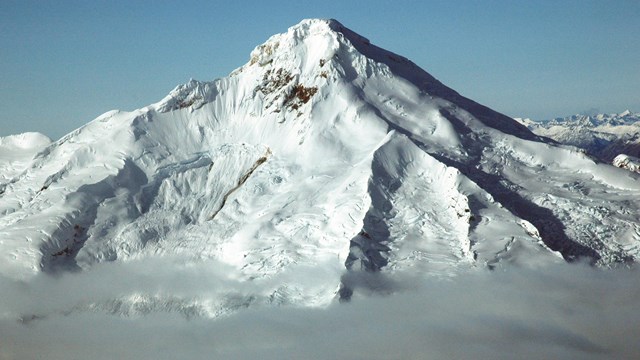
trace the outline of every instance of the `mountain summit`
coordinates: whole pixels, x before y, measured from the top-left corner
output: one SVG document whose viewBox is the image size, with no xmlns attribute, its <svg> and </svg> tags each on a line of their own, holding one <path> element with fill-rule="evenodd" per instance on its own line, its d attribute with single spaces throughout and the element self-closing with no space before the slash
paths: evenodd
<svg viewBox="0 0 640 360">
<path fill-rule="evenodd" d="M 251 52 L 250 61 L 224 78 L 209 82 L 189 81 L 155 104 L 131 112 L 111 111 L 40 150 L 20 172 L 0 183 L 0 273 L 22 279 L 40 272 L 84 271 L 101 262 L 122 262 L 153 257 L 176 256 L 186 261 L 218 261 L 230 267 L 236 278 L 248 281 L 270 280 L 252 295 L 251 301 L 321 304 L 334 298 L 339 286 L 341 297 L 349 297 L 360 285 L 356 273 L 383 272 L 448 275 L 461 269 L 494 267 L 509 263 L 533 265 L 584 258 L 601 265 L 636 261 L 640 247 L 638 216 L 640 188 L 638 175 L 595 161 L 578 151 L 537 136 L 517 122 L 458 94 L 405 58 L 379 48 L 335 20 L 304 20 L 284 33 L 275 35 Z"/>
</svg>

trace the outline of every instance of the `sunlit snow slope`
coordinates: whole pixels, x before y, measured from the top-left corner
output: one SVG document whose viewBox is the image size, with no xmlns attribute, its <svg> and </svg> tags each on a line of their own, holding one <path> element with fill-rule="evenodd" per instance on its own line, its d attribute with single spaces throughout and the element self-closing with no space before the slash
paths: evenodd
<svg viewBox="0 0 640 360">
<path fill-rule="evenodd" d="M 191 81 L 176 88 L 160 102 L 132 112 L 111 111 L 20 161 L 19 166 L 1 156 L 1 167 L 14 169 L 2 175 L 0 206 L 0 272 L 15 278 L 27 278 L 37 273 L 88 269 L 100 262 L 175 255 L 187 261 L 212 259 L 229 265 L 239 280 L 274 279 L 272 286 L 259 295 L 273 300 L 315 304 L 331 300 L 339 289 L 343 297 L 350 296 L 360 271 L 405 271 L 415 274 L 449 275 L 461 267 L 494 267 L 504 263 L 535 264 L 585 258 L 602 265 L 636 260 L 640 250 L 638 216 L 640 188 L 638 174 L 595 162 L 580 152 L 546 142 L 515 121 L 459 95 L 404 58 L 379 48 L 334 20 L 306 20 L 255 48 L 248 63 L 224 78 L 209 82 Z"/>
</svg>

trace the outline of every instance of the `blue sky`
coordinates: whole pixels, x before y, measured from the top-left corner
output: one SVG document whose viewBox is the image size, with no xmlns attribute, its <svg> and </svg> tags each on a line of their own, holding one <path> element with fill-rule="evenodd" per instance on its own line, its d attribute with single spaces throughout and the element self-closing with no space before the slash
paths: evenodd
<svg viewBox="0 0 640 360">
<path fill-rule="evenodd" d="M 224 76 L 247 61 L 251 50 L 273 34 L 281 32 L 305 18 L 335 18 L 378 45 L 409 58 L 446 84 L 462 94 L 508 115 L 541 119 L 597 110 L 603 112 L 640 111 L 640 21 L 640 1 L 380 1 L 186 1 L 59 1 L 0 0 L 0 136 L 28 131 L 39 131 L 56 139 L 111 109 L 132 110 L 158 101 L 172 89 L 190 78 L 210 80 Z"/>
</svg>

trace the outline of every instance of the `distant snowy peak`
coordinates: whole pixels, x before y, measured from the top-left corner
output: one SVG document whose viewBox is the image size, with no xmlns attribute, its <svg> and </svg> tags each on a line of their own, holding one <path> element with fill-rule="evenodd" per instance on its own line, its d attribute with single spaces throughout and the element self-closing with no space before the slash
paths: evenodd
<svg viewBox="0 0 640 360">
<path fill-rule="evenodd" d="M 560 143 L 585 149 L 588 153 L 606 162 L 611 162 L 614 157 L 622 153 L 634 156 L 640 156 L 640 113 L 635 113 L 627 110 L 618 114 L 576 115 L 544 121 L 534 121 L 530 119 L 515 118 L 518 122 L 526 126 L 532 131 L 538 135 L 550 138 Z"/>
<path fill-rule="evenodd" d="M 623 154 L 619 154 L 621 155 L 616 156 L 613 161 L 613 165 L 622 168 L 627 169 L 627 170 L 640 173 L 640 159 L 636 157 L 630 156 Z"/>
<path fill-rule="evenodd" d="M 4 153 L 8 151 L 25 151 L 36 150 L 48 145 L 51 143 L 51 139 L 43 134 L 35 132 L 29 132 L 5 137 L 0 137 L 0 153 Z"/>
<path fill-rule="evenodd" d="M 33 132 L 29 132 L 5 137 L 0 137 L 0 192 L 2 192 L 6 182 L 17 176 L 26 169 L 35 155 L 41 151 L 51 143 L 51 139 L 41 133 Z"/>
<path fill-rule="evenodd" d="M 556 125 L 592 127 L 599 127 L 608 125 L 612 126 L 631 125 L 635 125 L 640 127 L 640 124 L 635 124 L 640 122 L 640 113 L 634 113 L 629 110 L 625 110 L 624 112 L 618 113 L 608 114 L 586 115 L 580 114 L 562 118 L 556 118 L 546 122 L 541 122 L 543 126 L 548 127 Z"/>
<path fill-rule="evenodd" d="M 529 118 L 515 118 L 515 120 L 524 125 L 533 129 L 540 128 L 550 128 L 554 126 L 577 127 L 595 128 L 609 125 L 612 126 L 619 126 L 630 125 L 640 127 L 640 113 L 635 113 L 629 110 L 625 110 L 624 112 L 618 113 L 590 115 L 582 114 L 577 114 L 565 117 L 559 117 L 548 120 L 533 120 Z"/>
</svg>

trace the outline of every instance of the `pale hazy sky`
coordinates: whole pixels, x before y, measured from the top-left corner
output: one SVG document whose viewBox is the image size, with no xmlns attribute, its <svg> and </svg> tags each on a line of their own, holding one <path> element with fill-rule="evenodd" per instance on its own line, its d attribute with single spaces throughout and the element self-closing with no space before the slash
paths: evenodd
<svg viewBox="0 0 640 360">
<path fill-rule="evenodd" d="M 508 115 L 542 119 L 595 110 L 603 112 L 640 111 L 640 40 L 640 1 L 400 1 L 179 1 L 64 1 L 0 0 L 0 136 L 28 131 L 39 131 L 56 139 L 111 109 L 132 110 L 160 100 L 173 88 L 189 79 L 210 80 L 224 76 L 247 61 L 251 50 L 272 35 L 281 32 L 305 18 L 334 18 L 382 47 L 407 57 L 449 86 L 466 96 Z"/>
</svg>

